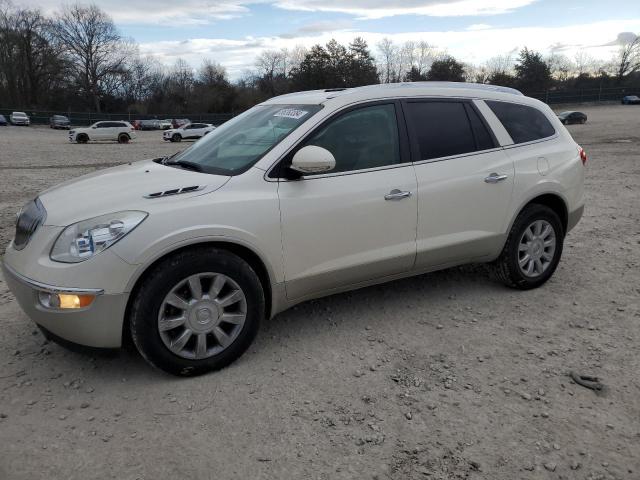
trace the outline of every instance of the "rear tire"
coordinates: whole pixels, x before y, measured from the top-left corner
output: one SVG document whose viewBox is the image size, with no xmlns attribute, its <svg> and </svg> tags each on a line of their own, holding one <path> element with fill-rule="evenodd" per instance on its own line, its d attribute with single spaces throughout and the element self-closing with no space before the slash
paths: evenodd
<svg viewBox="0 0 640 480">
<path fill-rule="evenodd" d="M 241 258 L 227 251 L 214 248 L 194 248 L 170 256 L 149 271 L 136 293 L 130 311 L 129 319 L 132 339 L 141 355 L 152 365 L 169 373 L 181 376 L 193 376 L 224 368 L 242 355 L 249 347 L 256 335 L 265 312 L 264 293 L 259 279 L 254 270 Z M 239 296 L 240 300 L 223 305 L 231 294 Z M 214 283 L 220 276 L 221 288 Z M 191 282 L 197 280 L 197 289 Z M 180 340 L 186 335 L 188 340 Z"/>
<path fill-rule="evenodd" d="M 118 143 L 123 144 L 125 144 L 129 142 L 130 138 L 127 134 L 123 133 L 121 133 L 118 137 Z"/>
<path fill-rule="evenodd" d="M 536 204 L 530 204 L 523 209 L 517 217 L 512 227 L 500 257 L 494 263 L 494 270 L 497 277 L 509 287 L 524 290 L 536 288 L 542 285 L 553 275 L 561 258 L 564 238 L 564 231 L 561 220 L 556 213 L 547 206 Z M 529 272 L 526 271 L 528 266 L 532 266 Z M 537 233 L 536 228 L 540 227 Z"/>
</svg>

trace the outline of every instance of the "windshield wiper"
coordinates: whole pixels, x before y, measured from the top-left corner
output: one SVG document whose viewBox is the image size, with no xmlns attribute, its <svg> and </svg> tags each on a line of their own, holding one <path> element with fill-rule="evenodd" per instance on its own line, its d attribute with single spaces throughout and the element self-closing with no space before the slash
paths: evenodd
<svg viewBox="0 0 640 480">
<path fill-rule="evenodd" d="M 181 152 L 175 152 L 174 154 L 165 156 L 161 158 L 161 164 L 166 165 L 168 161 L 169 160 L 174 157 Z"/>
<path fill-rule="evenodd" d="M 204 171 L 202 166 L 196 163 L 180 160 L 179 161 L 173 162 L 166 162 L 165 165 L 172 166 L 178 166 L 180 167 L 198 172 L 202 172 Z"/>
</svg>

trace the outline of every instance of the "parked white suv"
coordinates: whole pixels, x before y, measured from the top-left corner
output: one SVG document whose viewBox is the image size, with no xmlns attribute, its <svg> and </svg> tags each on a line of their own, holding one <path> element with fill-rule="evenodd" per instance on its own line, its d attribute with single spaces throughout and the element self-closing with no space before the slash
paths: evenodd
<svg viewBox="0 0 640 480">
<path fill-rule="evenodd" d="M 12 112 L 10 116 L 10 122 L 14 125 L 19 126 L 17 125 L 28 126 L 30 125 L 30 118 L 23 112 Z"/>
<path fill-rule="evenodd" d="M 142 355 L 152 364 L 173 374 L 192 375 L 226 366 L 245 351 L 255 336 L 260 322 L 304 300 L 471 262 L 490 262 L 507 285 L 521 289 L 537 288 L 549 279 L 559 263 L 565 236 L 582 217 L 585 154 L 547 105 L 507 88 L 455 83 L 414 83 L 298 93 L 273 98 L 234 118 L 175 156 L 123 165 L 80 178 L 44 192 L 20 211 L 15 237 L 6 251 L 3 264 L 5 279 L 24 310 L 48 336 L 95 347 L 118 347 L 129 332 Z"/>
<path fill-rule="evenodd" d="M 185 139 L 199 139 L 206 135 L 215 129 L 216 127 L 210 124 L 204 123 L 190 123 L 178 128 L 165 130 L 163 133 L 163 141 L 179 142 Z"/>
<path fill-rule="evenodd" d="M 115 141 L 119 143 L 127 143 L 132 139 L 136 138 L 135 128 L 129 122 L 123 121 L 101 121 L 95 123 L 88 127 L 84 128 L 75 128 L 69 131 L 69 141 L 77 143 L 86 143 L 89 141 Z"/>
</svg>

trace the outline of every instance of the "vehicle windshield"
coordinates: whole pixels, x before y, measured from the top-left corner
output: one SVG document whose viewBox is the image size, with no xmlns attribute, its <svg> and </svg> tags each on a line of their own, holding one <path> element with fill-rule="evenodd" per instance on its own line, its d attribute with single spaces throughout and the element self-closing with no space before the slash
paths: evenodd
<svg viewBox="0 0 640 480">
<path fill-rule="evenodd" d="M 205 173 L 225 175 L 237 175 L 247 170 L 287 136 L 321 109 L 321 105 L 259 105 L 230 120 L 212 131 L 202 139 L 171 159 L 170 164 L 180 163 L 194 167 Z"/>
</svg>

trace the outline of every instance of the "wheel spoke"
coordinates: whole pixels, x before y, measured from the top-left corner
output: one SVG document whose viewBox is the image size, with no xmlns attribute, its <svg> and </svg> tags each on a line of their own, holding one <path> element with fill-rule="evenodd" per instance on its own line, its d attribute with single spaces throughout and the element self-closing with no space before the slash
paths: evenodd
<svg viewBox="0 0 640 480">
<path fill-rule="evenodd" d="M 526 267 L 526 272 L 530 277 L 534 270 L 534 261 L 530 259 Z"/>
<path fill-rule="evenodd" d="M 540 221 L 536 221 L 534 224 L 534 233 L 536 236 L 540 236 L 541 235 L 542 227 L 542 222 Z"/>
<path fill-rule="evenodd" d="M 213 282 L 212 283 L 209 291 L 209 295 L 212 299 L 216 298 L 226 283 L 226 280 L 224 276 L 220 275 L 216 275 Z"/>
<path fill-rule="evenodd" d="M 526 243 L 522 242 L 524 243 L 520 243 L 518 249 L 520 251 L 525 251 L 529 249 L 529 247 Z"/>
<path fill-rule="evenodd" d="M 552 229 L 550 225 L 548 224 L 546 224 L 540 235 L 541 239 L 545 239 L 552 233 Z"/>
<path fill-rule="evenodd" d="M 239 301 L 243 298 L 243 294 L 240 290 L 236 290 L 234 291 L 223 298 L 218 300 L 219 305 L 223 307 L 225 307 L 233 304 Z"/>
<path fill-rule="evenodd" d="M 194 275 L 188 278 L 188 283 L 191 294 L 194 299 L 198 300 L 202 299 L 202 289 L 201 280 L 198 275 Z"/>
<path fill-rule="evenodd" d="M 540 259 L 536 259 L 535 262 L 535 267 L 537 271 L 537 273 L 541 274 L 543 271 L 543 267 L 542 263 Z"/>
<path fill-rule="evenodd" d="M 185 329 L 184 332 L 171 343 L 171 349 L 179 353 L 185 346 L 191 337 L 193 332 L 189 329 Z"/>
<path fill-rule="evenodd" d="M 529 262 L 530 258 L 531 257 L 527 254 L 521 259 L 519 261 L 520 266 L 523 267 Z"/>
<path fill-rule="evenodd" d="M 201 333 L 197 335 L 196 357 L 197 358 L 202 358 L 206 357 L 207 349 L 207 338 L 206 333 Z"/>
<path fill-rule="evenodd" d="M 231 343 L 231 337 L 218 326 L 216 326 L 213 331 L 213 333 L 216 338 L 221 346 L 224 348 L 228 347 Z"/>
<path fill-rule="evenodd" d="M 184 324 L 187 318 L 184 317 L 179 317 L 175 318 L 161 318 L 159 321 L 159 330 L 162 332 L 174 329 L 175 328 Z"/>
<path fill-rule="evenodd" d="M 185 310 L 189 308 L 189 303 L 174 293 L 171 293 L 166 297 L 165 302 L 181 310 Z"/>
<path fill-rule="evenodd" d="M 224 313 L 221 317 L 221 321 L 231 324 L 237 325 L 241 325 L 246 317 L 246 314 L 242 313 Z"/>
<path fill-rule="evenodd" d="M 550 262 L 552 262 L 551 261 L 553 257 L 552 253 L 546 251 L 542 253 L 542 258 Z"/>
<path fill-rule="evenodd" d="M 524 233 L 524 237 L 529 241 L 533 240 L 533 236 L 534 236 L 532 229 L 533 226 L 531 226 L 527 228 Z"/>
</svg>

